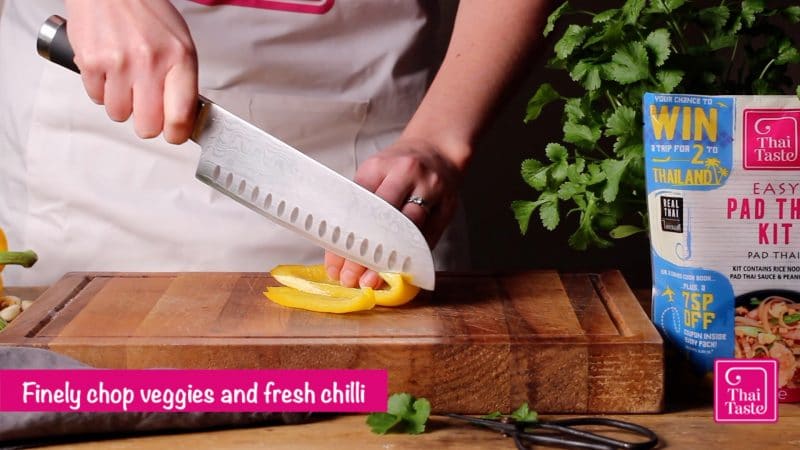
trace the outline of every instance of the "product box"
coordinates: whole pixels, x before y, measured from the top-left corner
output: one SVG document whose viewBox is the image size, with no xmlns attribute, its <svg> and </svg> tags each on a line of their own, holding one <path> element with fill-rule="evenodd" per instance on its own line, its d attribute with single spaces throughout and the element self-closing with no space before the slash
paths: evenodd
<svg viewBox="0 0 800 450">
<path fill-rule="evenodd" d="M 800 401 L 800 147 L 800 101 L 794 96 L 709 96 L 647 93 L 644 98 L 644 150 L 654 286 L 652 320 L 671 342 L 684 351 L 697 369 L 712 372 L 715 358 L 773 358 L 779 362 L 779 400 L 786 402 Z"/>
</svg>

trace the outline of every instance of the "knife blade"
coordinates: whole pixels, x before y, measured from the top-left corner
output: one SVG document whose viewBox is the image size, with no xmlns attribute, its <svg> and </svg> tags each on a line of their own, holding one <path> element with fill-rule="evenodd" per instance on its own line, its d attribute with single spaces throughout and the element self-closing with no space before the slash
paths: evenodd
<svg viewBox="0 0 800 450">
<path fill-rule="evenodd" d="M 371 269 L 381 272 L 401 272 L 409 275 L 413 284 L 427 290 L 434 290 L 435 273 L 431 251 L 423 235 L 413 222 L 399 210 L 378 196 L 271 135 L 220 107 L 207 98 L 199 95 L 197 116 L 191 139 L 202 147 L 195 177 L 199 180 L 274 222 L 301 235 L 328 250 Z M 45 58 L 79 74 L 66 33 L 67 20 L 54 14 L 41 26 L 37 39 L 37 52 Z"/>
</svg>

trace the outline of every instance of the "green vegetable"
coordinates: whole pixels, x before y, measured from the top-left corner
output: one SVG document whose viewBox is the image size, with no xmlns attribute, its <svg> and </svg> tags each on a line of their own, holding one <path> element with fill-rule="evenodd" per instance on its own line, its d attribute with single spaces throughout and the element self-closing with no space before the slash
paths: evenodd
<svg viewBox="0 0 800 450">
<path fill-rule="evenodd" d="M 762 300 L 755 297 L 752 297 L 750 300 L 750 305 L 755 306 L 757 306 L 761 304 Z"/>
<path fill-rule="evenodd" d="M 397 393 L 390 396 L 388 403 L 388 409 L 386 413 L 375 413 L 371 414 L 367 417 L 366 422 L 370 427 L 373 433 L 380 434 L 384 434 L 396 428 L 396 426 L 401 425 L 406 433 L 411 434 L 419 434 L 425 431 L 425 424 L 430 414 L 431 407 L 429 401 L 424 398 L 417 399 L 409 394 L 405 393 Z"/>
<path fill-rule="evenodd" d="M 2 331 L 7 326 L 7 322 L 1 318 L 0 319 L 0 331 Z"/>
<path fill-rule="evenodd" d="M 507 417 L 517 422 L 532 423 L 539 421 L 537 412 L 530 410 L 528 403 L 526 402 L 509 415 L 504 415 L 498 411 L 482 416 L 482 418 L 489 419 L 499 419 L 503 417 Z"/>
<path fill-rule="evenodd" d="M 686 0 L 627 0 L 618 8 L 608 8 L 609 2 L 594 2 L 591 7 L 578 9 L 565 2 L 548 17 L 544 36 L 558 30 L 562 33 L 555 41 L 550 67 L 561 71 L 577 84 L 568 94 L 560 93 L 550 84 L 540 85 L 527 105 L 525 122 L 536 121 L 553 103 L 562 106 L 563 138 L 546 146 L 543 159 L 528 159 L 522 162 L 521 177 L 537 193 L 533 199 L 513 201 L 511 207 L 523 235 L 528 232 L 531 218 L 536 211 L 544 228 L 553 231 L 573 212 L 576 228 L 568 243 L 576 249 L 611 246 L 613 239 L 626 238 L 648 228 L 645 192 L 641 103 L 644 92 L 711 94 L 767 94 L 796 92 L 789 74 L 789 67 L 800 62 L 800 52 L 788 30 L 800 21 L 800 7 L 771 4 L 768 8 L 763 0 L 721 1 L 712 6 Z"/>
<path fill-rule="evenodd" d="M 758 335 L 759 334 L 764 332 L 765 331 L 758 327 L 741 325 L 740 326 L 736 326 L 735 329 L 736 330 L 740 331 L 746 335 L 753 337 L 757 337 Z"/>
<path fill-rule="evenodd" d="M 794 313 L 792 314 L 788 314 L 784 316 L 783 320 L 786 325 L 791 325 L 795 323 L 800 322 L 800 313 Z"/>
</svg>

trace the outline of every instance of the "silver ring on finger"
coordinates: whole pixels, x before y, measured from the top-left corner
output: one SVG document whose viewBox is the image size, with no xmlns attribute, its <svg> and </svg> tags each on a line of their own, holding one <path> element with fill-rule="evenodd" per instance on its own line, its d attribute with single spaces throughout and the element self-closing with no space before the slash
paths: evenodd
<svg viewBox="0 0 800 450">
<path fill-rule="evenodd" d="M 409 204 L 408 203 L 416 205 L 422 208 L 426 213 L 430 212 L 427 200 L 420 196 L 412 195 L 407 199 L 406 203 Z"/>
</svg>

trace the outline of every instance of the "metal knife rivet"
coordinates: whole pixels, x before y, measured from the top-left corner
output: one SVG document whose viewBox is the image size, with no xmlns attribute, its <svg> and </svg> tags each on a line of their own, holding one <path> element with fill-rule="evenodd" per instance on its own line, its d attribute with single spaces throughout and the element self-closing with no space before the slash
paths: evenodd
<svg viewBox="0 0 800 450">
<path fill-rule="evenodd" d="M 259 196 L 259 188 L 260 187 L 256 186 L 251 193 L 251 202 L 255 203 L 257 200 Z"/>
<path fill-rule="evenodd" d="M 281 201 L 278 206 L 277 208 L 277 212 L 278 216 L 282 216 L 285 210 L 286 206 L 286 205 L 285 201 Z"/>
<path fill-rule="evenodd" d="M 299 216 L 299 208 L 295 207 L 292 211 L 290 215 L 290 221 L 291 223 L 295 223 L 297 220 Z"/>
<path fill-rule="evenodd" d="M 373 262 L 377 264 L 378 263 L 380 262 L 382 257 L 383 249 L 382 245 L 379 244 L 375 249 L 374 251 L 373 258 Z"/>
<path fill-rule="evenodd" d="M 318 228 L 318 236 L 321 238 L 325 235 L 327 227 L 327 224 L 325 220 L 324 220 L 320 222 Z"/>
<path fill-rule="evenodd" d="M 221 173 L 221 167 L 217 165 L 214 169 L 212 175 L 214 179 L 218 179 Z"/>
<path fill-rule="evenodd" d="M 366 238 L 361 242 L 360 246 L 359 251 L 360 256 L 364 257 L 367 253 L 369 249 L 369 242 Z"/>
<path fill-rule="evenodd" d="M 340 229 L 337 225 L 333 230 L 331 238 L 332 243 L 336 244 L 338 241 L 340 237 L 340 233 L 341 233 Z"/>
<path fill-rule="evenodd" d="M 263 207 L 265 210 L 270 208 L 272 201 L 272 194 L 268 194 L 264 200 Z"/>
<path fill-rule="evenodd" d="M 225 183 L 226 190 L 227 189 L 229 189 L 233 182 L 233 174 L 231 173 L 229 173 L 226 178 Z"/>
<path fill-rule="evenodd" d="M 387 264 L 389 269 L 392 270 L 395 268 L 397 261 L 397 252 L 395 251 L 391 251 L 388 258 Z"/>
<path fill-rule="evenodd" d="M 313 216 L 310 214 L 309 213 L 306 217 L 304 226 L 306 231 L 310 231 L 313 226 Z"/>
<path fill-rule="evenodd" d="M 239 184 L 238 191 L 239 195 L 242 195 L 244 192 L 246 188 L 246 184 L 245 180 L 241 180 Z"/>
</svg>

